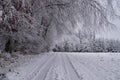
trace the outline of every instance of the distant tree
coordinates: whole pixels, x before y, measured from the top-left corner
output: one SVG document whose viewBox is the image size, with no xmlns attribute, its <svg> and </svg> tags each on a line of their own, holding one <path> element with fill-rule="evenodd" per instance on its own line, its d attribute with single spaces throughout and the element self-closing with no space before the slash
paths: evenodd
<svg viewBox="0 0 120 80">
<path fill-rule="evenodd" d="M 76 28 L 76 24 L 78 23 L 82 24 L 82 30 L 87 34 L 89 34 L 93 36 L 94 37 L 90 39 L 94 39 L 96 32 L 97 32 L 101 29 L 104 29 L 106 27 L 110 28 L 111 27 L 115 27 L 115 25 L 111 23 L 108 19 L 108 9 L 112 9 L 113 8 L 107 6 L 107 8 L 103 7 L 100 2 L 96 0 L 63 0 L 35 0 L 34 2 L 33 0 L 32 9 L 33 15 L 38 22 L 40 26 L 41 25 L 42 25 L 43 31 L 42 35 L 44 36 L 46 41 L 47 41 L 49 45 L 53 45 L 54 43 L 55 38 L 58 37 L 63 34 L 72 33 L 73 29 Z M 107 0 L 108 3 L 106 4 L 113 6 L 110 2 L 109 4 L 109 0 Z M 112 14 L 115 15 L 115 14 L 116 13 Z M 54 29 L 51 29 L 52 28 Z M 54 35 L 55 34 L 57 35 Z"/>
</svg>

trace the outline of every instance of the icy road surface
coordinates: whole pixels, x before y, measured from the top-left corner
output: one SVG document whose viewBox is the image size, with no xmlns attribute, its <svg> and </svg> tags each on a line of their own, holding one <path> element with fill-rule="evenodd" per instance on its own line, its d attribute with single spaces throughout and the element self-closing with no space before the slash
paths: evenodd
<svg viewBox="0 0 120 80">
<path fill-rule="evenodd" d="M 16 71 L 7 74 L 9 80 L 120 80 L 120 54 L 116 53 L 104 53 L 106 54 L 100 53 L 53 53 L 51 54 L 40 55 L 35 59 L 31 60 L 29 63 L 21 64 L 22 65 L 14 70 Z"/>
</svg>

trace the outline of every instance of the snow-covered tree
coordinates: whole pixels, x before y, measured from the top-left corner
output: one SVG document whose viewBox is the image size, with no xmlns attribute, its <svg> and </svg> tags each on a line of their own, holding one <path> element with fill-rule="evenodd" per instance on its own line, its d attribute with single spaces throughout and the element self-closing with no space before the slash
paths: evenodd
<svg viewBox="0 0 120 80">
<path fill-rule="evenodd" d="M 60 34 L 72 32 L 72 30 L 76 27 L 76 23 L 79 23 L 84 25 L 80 26 L 85 32 L 89 32 L 87 31 L 91 32 L 87 34 L 92 34 L 94 36 L 96 31 L 102 28 L 109 26 L 115 26 L 112 23 L 111 24 L 107 18 L 107 13 L 106 8 L 103 7 L 98 1 L 94 0 L 40 0 L 35 0 L 33 4 L 33 14 L 36 19 L 37 19 L 38 23 L 43 26 L 43 36 L 46 37 L 45 41 L 46 40 L 53 41 L 49 43 L 55 42 L 54 41 L 55 36 L 56 38 L 56 35 L 54 36 L 52 35 L 55 34 L 57 34 L 57 36 L 62 35 Z M 51 32 L 51 36 L 48 40 L 47 37 L 46 36 L 50 34 Z M 54 29 L 54 31 L 50 29 L 53 27 Z"/>
<path fill-rule="evenodd" d="M 31 5 L 29 1 L 25 0 L 1 0 L 0 3 L 2 4 L 0 4 L 2 8 L 3 13 L 2 15 L 2 19 L 0 25 L 0 33 L 1 33 L 0 35 L 2 48 L 1 49 L 8 52 L 18 51 L 33 52 L 39 52 L 40 49 L 42 49 L 42 45 L 46 44 L 42 42 L 44 42 L 41 37 L 38 32 L 41 30 L 38 30 L 36 21 L 35 20 L 32 16 L 31 13 L 32 15 Z"/>
<path fill-rule="evenodd" d="M 91 41 L 94 40 L 96 32 L 106 27 L 115 27 L 115 26 L 109 19 L 113 17 L 119 17 L 119 16 L 116 12 L 115 7 L 114 9 L 113 3 L 120 2 L 119 0 L 104 0 L 106 1 L 105 5 L 102 4 L 100 0 L 1 0 L 0 3 L 0 42 L 0 49 L 11 52 L 14 51 L 24 51 L 26 52 L 33 51 L 39 52 L 39 50 L 46 51 L 51 51 L 55 44 L 55 40 L 60 37 L 64 34 L 72 34 L 76 28 L 77 26 L 78 28 L 77 24 L 81 24 L 81 26 L 79 26 L 84 33 L 81 33 L 87 35 L 90 37 L 92 35 Z M 111 12 L 111 14 L 108 13 Z"/>
</svg>

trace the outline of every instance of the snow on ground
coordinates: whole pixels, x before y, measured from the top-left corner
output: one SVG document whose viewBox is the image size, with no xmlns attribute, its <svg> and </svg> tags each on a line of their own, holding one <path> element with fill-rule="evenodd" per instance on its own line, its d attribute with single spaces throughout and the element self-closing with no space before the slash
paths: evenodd
<svg viewBox="0 0 120 80">
<path fill-rule="evenodd" d="M 19 52 L 16 52 L 11 54 L 9 53 L 1 53 L 0 56 L 0 80 L 9 80 L 7 79 L 6 78 L 6 73 L 11 72 L 15 71 L 14 70 L 14 68 L 18 67 L 23 64 L 27 63 L 28 64 L 30 62 L 35 58 L 37 58 L 37 55 L 27 55 L 19 54 Z"/>
<path fill-rule="evenodd" d="M 118 53 L 104 53 L 106 54 L 100 53 L 53 53 L 55 54 L 50 54 L 40 55 L 36 58 L 30 61 L 29 63 L 21 64 L 22 65 L 14 69 L 14 71 L 7 74 L 8 79 L 11 80 L 120 80 L 120 54 Z"/>
</svg>

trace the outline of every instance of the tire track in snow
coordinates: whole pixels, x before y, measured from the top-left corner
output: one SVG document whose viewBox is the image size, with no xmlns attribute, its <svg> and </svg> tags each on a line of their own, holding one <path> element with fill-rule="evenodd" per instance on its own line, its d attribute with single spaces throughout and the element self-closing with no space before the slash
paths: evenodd
<svg viewBox="0 0 120 80">
<path fill-rule="evenodd" d="M 115 78 L 116 78 L 110 75 L 109 75 L 111 73 L 110 70 L 105 69 L 105 68 L 99 65 L 100 65 L 95 63 L 96 59 L 91 60 L 90 58 L 87 58 L 85 57 L 83 58 L 79 56 L 79 58 L 81 58 L 81 60 L 77 58 L 76 58 L 76 56 L 73 57 L 77 59 L 76 61 L 79 61 L 81 64 L 83 64 L 85 67 L 87 67 L 88 69 L 91 70 L 91 72 L 93 72 L 97 77 L 102 78 L 102 80 L 120 80 L 120 78 L 119 79 L 112 79 Z M 83 61 L 86 61 L 88 64 L 84 64 Z M 119 77 L 119 76 L 116 76 L 116 77 Z M 105 73 L 107 73 L 105 74 Z M 89 56 L 88 57 L 89 57 Z M 96 56 L 97 57 L 97 56 Z M 99 62 L 98 63 L 99 63 Z M 109 69 L 109 68 L 108 68 Z M 113 74 L 113 73 L 112 73 Z M 114 75 L 115 76 L 115 75 Z"/>
<path fill-rule="evenodd" d="M 47 74 L 45 79 L 43 80 L 60 80 L 57 78 L 61 75 L 63 74 L 59 73 L 58 72 L 56 69 L 60 67 L 61 67 L 62 63 L 61 65 L 61 60 L 60 55 L 57 55 L 55 61 L 52 65 L 52 66 L 49 70 Z M 59 70 L 60 72 L 60 69 L 58 69 Z M 59 79 L 62 80 L 64 79 Z"/>
<path fill-rule="evenodd" d="M 24 66 L 19 67 L 14 71 L 16 72 L 9 73 L 7 74 L 9 77 L 8 76 L 9 80 L 31 80 L 37 73 L 39 68 L 43 66 L 41 65 L 45 65 L 43 64 L 48 60 L 44 58 L 46 58 L 50 59 L 51 56 L 49 55 L 43 55 L 42 57 L 40 56 L 34 60 L 30 62 L 29 61 L 29 65 L 28 63 Z M 17 74 L 18 71 L 19 74 Z M 40 57 L 41 57 L 41 58 L 40 59 Z M 32 65 L 31 66 L 31 64 L 32 64 Z"/>
<path fill-rule="evenodd" d="M 65 65 L 63 66 L 66 70 L 66 74 L 67 80 L 72 80 L 72 76 L 76 74 L 73 73 L 73 71 L 70 71 L 73 70 L 70 65 L 71 64 L 67 64 L 69 63 L 63 54 L 60 54 L 62 58 L 62 62 L 63 61 Z M 71 72 L 73 75 L 70 75 Z M 75 80 L 77 80 L 76 78 Z M 71 68 L 72 69 L 70 69 L 70 68 Z"/>
<path fill-rule="evenodd" d="M 96 73 L 94 73 L 90 70 L 88 69 L 90 68 L 88 68 L 82 64 L 78 62 L 80 61 L 76 60 L 77 59 L 70 55 L 67 55 L 70 59 L 73 64 L 75 65 L 76 69 L 77 70 L 79 71 L 77 72 L 84 75 L 81 76 L 83 76 L 83 80 L 102 80 L 102 79 L 97 77 L 95 74 Z M 84 62 L 84 61 L 83 60 L 83 62 Z M 80 73 L 80 72 L 81 72 L 82 73 Z"/>
<path fill-rule="evenodd" d="M 66 60 L 69 65 L 69 68 L 70 66 L 72 71 L 73 69 L 72 75 L 70 75 L 68 76 L 76 75 L 76 77 L 72 77 L 72 79 L 70 80 L 73 80 L 75 78 L 78 80 L 83 80 L 82 76 L 80 75 L 79 74 L 75 68 L 73 64 L 69 58 L 67 58 L 69 57 L 65 55 L 67 54 L 62 54 L 64 55 L 64 59 L 66 59 Z M 70 69 L 69 70 L 70 72 Z"/>
<path fill-rule="evenodd" d="M 27 80 L 32 80 L 32 78 L 37 75 L 37 73 L 38 73 L 40 68 L 51 58 L 51 56 L 48 56 L 46 55 L 47 57 L 43 57 L 44 59 L 40 60 L 39 63 L 37 63 L 37 65 L 34 67 L 33 72 L 31 72 L 31 74 L 28 76 Z M 44 58 L 47 58 L 47 59 Z M 48 60 L 47 60 L 48 59 Z"/>
<path fill-rule="evenodd" d="M 70 57 L 66 56 L 71 66 L 78 77 L 80 80 L 80 76 L 75 68 L 73 64 L 69 58 Z"/>
<path fill-rule="evenodd" d="M 67 72 L 64 60 L 63 56 L 61 54 L 57 54 L 57 57 L 55 61 L 54 65 L 52 65 L 52 69 L 49 71 L 48 75 L 45 80 L 70 80 L 69 75 L 68 77 L 68 72 Z M 50 75 L 50 73 L 51 73 L 51 74 Z"/>
<path fill-rule="evenodd" d="M 62 67 L 62 68 L 64 71 L 64 78 L 66 79 L 63 80 L 65 80 L 68 79 L 66 80 L 71 80 L 70 77 L 69 73 L 67 69 L 67 64 L 66 66 L 65 60 L 63 54 L 59 54 L 60 56 Z"/>
<path fill-rule="evenodd" d="M 95 65 L 92 61 L 88 60 L 88 58 L 87 58 L 83 60 L 76 59 L 78 60 L 75 61 L 79 61 L 79 64 L 83 64 L 84 66 L 90 70 L 90 72 L 94 73 L 97 77 L 102 78 L 102 80 L 108 80 L 103 76 L 105 75 L 97 71 L 101 71 L 99 67 L 97 66 L 95 66 Z M 89 64 L 86 64 L 82 61 L 85 61 Z M 87 60 L 89 61 L 86 61 Z"/>
<path fill-rule="evenodd" d="M 44 80 L 45 79 L 48 72 L 54 61 L 56 57 L 56 55 L 52 55 L 48 61 L 48 58 L 44 65 L 41 66 L 43 67 L 39 67 L 38 72 L 37 70 L 36 76 L 35 76 L 31 79 L 29 80 Z"/>
<path fill-rule="evenodd" d="M 52 65 L 49 69 L 43 80 L 54 80 L 53 77 L 54 65 Z"/>
<path fill-rule="evenodd" d="M 47 76 L 44 80 L 70 80 L 69 76 L 68 75 L 69 71 L 68 73 L 66 69 L 68 67 L 65 66 L 65 62 L 63 56 L 61 54 L 57 54 L 57 55 L 54 65 L 52 65 L 51 69 L 48 71 Z"/>
<path fill-rule="evenodd" d="M 66 68 L 64 59 L 62 54 L 59 54 L 60 56 L 62 66 L 64 69 L 66 75 L 67 73 L 67 69 Z"/>
<path fill-rule="evenodd" d="M 50 56 L 51 55 L 45 55 L 40 59 L 36 60 L 38 61 L 32 64 L 35 64 L 35 66 L 31 64 L 32 65 L 26 68 L 31 68 L 27 70 L 33 69 L 31 71 L 27 71 L 32 73 L 25 74 L 24 79 L 21 78 L 19 79 L 16 78 L 12 80 L 120 80 L 119 75 L 120 77 L 119 73 L 118 75 L 114 73 L 113 74 L 112 67 L 117 66 L 116 63 L 113 62 L 107 63 L 106 60 L 101 63 L 98 59 L 99 59 L 95 54 L 95 58 L 86 54 L 83 55 L 79 54 L 75 55 L 77 54 L 67 54 L 62 53 L 58 54 L 56 53 Z M 107 68 L 107 64 L 109 65 L 113 64 L 112 63 L 116 65 L 113 65 Z M 119 69 L 119 64 L 117 68 Z M 114 74 L 113 76 L 111 75 Z M 112 70 L 109 70 L 110 69 Z"/>
</svg>

